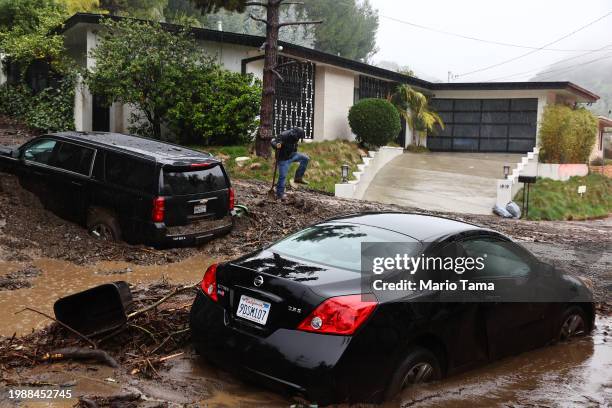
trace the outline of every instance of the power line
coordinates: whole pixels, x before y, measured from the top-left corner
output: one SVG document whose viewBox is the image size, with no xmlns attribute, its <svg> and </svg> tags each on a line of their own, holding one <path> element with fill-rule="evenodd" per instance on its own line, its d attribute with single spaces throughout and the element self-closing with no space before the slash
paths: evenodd
<svg viewBox="0 0 612 408">
<path fill-rule="evenodd" d="M 604 51 L 608 52 L 612 50 L 607 50 L 612 44 L 610 43 L 596 50 L 595 50 L 575 56 L 556 61 L 552 64 L 547 65 L 549 66 L 556 65 L 565 62 L 580 58 L 587 55 L 591 54 L 595 52 Z M 537 68 L 517 73 L 494 78 L 486 81 L 487 82 L 492 82 L 506 79 L 524 75 L 533 72 L 537 72 L 542 70 L 541 66 L 540 68 Z M 545 70 L 542 74 L 547 72 Z"/>
<path fill-rule="evenodd" d="M 448 31 L 426 26 L 412 22 L 384 15 L 380 15 L 380 17 L 403 24 L 417 28 L 447 35 L 469 40 L 502 46 L 525 49 L 549 51 L 572 52 L 578 52 L 589 51 L 594 52 L 598 50 L 574 49 L 567 49 L 545 48 L 497 41 L 484 39 Z"/>
<path fill-rule="evenodd" d="M 547 79 L 551 77 L 550 73 L 556 73 L 566 71 L 570 71 L 584 66 L 595 62 L 610 58 L 612 58 L 612 55 L 607 55 L 609 56 L 602 57 L 589 61 L 562 68 L 561 68 L 554 70 L 548 71 L 541 74 L 549 73 L 544 77 L 540 79 L 543 80 Z"/>
<path fill-rule="evenodd" d="M 495 68 L 517 60 L 533 54 L 542 50 L 549 46 L 557 43 L 587 28 L 611 15 L 612 10 L 604 15 L 573 31 L 557 39 L 546 44 L 539 48 L 501 62 L 487 66 L 481 68 L 457 75 L 457 77 L 465 76 Z"/>
</svg>

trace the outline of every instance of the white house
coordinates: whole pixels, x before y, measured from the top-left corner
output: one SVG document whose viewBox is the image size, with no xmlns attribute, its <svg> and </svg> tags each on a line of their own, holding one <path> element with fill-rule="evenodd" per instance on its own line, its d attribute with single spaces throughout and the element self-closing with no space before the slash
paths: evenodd
<svg viewBox="0 0 612 408">
<path fill-rule="evenodd" d="M 597 100 L 598 96 L 570 82 L 433 83 L 334 55 L 287 43 L 281 42 L 281 57 L 302 62 L 281 68 L 285 81 L 277 84 L 277 93 L 275 107 L 275 126 L 277 131 L 296 126 L 304 127 L 308 139 L 319 140 L 353 138 L 347 119 L 349 109 L 359 98 L 384 97 L 399 83 L 404 83 L 432 97 L 432 103 L 446 123 L 446 129 L 425 141 L 431 150 L 457 151 L 516 152 L 524 153 L 531 150 L 537 143 L 537 129 L 544 107 L 551 103 L 591 103 Z M 209 55 L 215 56 L 224 67 L 232 71 L 262 75 L 264 57 L 261 47 L 266 38 L 200 28 L 191 28 L 193 35 Z M 75 122 L 77 130 L 91 130 L 127 132 L 129 107 L 115 104 L 109 108 L 104 107 L 86 90 L 81 86 L 75 101 Z M 65 44 L 72 57 L 83 66 L 91 67 L 96 63 L 87 54 L 96 44 L 102 15 L 78 13 L 68 19 L 61 30 L 65 37 Z M 406 146 L 411 140 L 411 132 L 407 131 L 399 140 Z M 177 27 L 166 24 L 168 30 Z"/>
</svg>

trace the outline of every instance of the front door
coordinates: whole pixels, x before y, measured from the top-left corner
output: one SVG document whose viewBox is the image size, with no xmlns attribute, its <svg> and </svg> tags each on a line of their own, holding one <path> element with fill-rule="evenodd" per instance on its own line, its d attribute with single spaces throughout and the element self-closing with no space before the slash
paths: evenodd
<svg viewBox="0 0 612 408">
<path fill-rule="evenodd" d="M 92 100 L 92 131 L 109 132 L 110 130 L 110 107 L 106 104 L 105 99 L 97 95 L 93 95 Z"/>
<path fill-rule="evenodd" d="M 496 291 L 489 293 L 485 292 L 477 294 L 482 297 L 481 306 L 483 310 L 486 323 L 487 341 L 490 359 L 496 359 L 531 349 L 536 342 L 534 334 L 537 332 L 536 327 L 540 322 L 540 313 L 534 313 L 537 305 L 531 301 L 535 298 L 530 280 L 531 265 L 516 248 L 514 243 L 497 239 L 493 237 L 480 237 L 466 240 L 460 243 L 467 256 L 474 259 L 484 258 L 484 268 L 480 270 L 474 270 L 466 278 L 474 282 L 493 283 Z"/>
</svg>

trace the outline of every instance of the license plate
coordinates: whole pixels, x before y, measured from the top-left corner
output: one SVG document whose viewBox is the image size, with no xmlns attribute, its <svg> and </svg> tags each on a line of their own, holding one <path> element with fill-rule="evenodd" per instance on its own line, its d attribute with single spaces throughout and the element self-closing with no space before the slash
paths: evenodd
<svg viewBox="0 0 612 408">
<path fill-rule="evenodd" d="M 195 214 L 199 214 L 206 213 L 207 209 L 207 205 L 205 204 L 203 205 L 196 205 L 195 204 L 193 213 Z"/>
<path fill-rule="evenodd" d="M 245 295 L 242 295 L 239 303 L 236 315 L 241 318 L 257 323 L 261 325 L 265 325 L 268 318 L 271 307 L 270 303 L 258 300 Z"/>
</svg>

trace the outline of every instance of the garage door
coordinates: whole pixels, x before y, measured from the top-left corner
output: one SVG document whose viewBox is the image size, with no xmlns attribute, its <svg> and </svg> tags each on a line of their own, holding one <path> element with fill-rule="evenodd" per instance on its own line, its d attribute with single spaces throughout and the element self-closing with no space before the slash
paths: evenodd
<svg viewBox="0 0 612 408">
<path fill-rule="evenodd" d="M 532 150 L 536 143 L 538 99 L 431 99 L 431 105 L 443 119 L 446 126 L 444 130 L 437 130 L 430 134 L 427 141 L 427 146 L 434 151 L 493 152 L 510 152 L 523 153 Z"/>
</svg>

